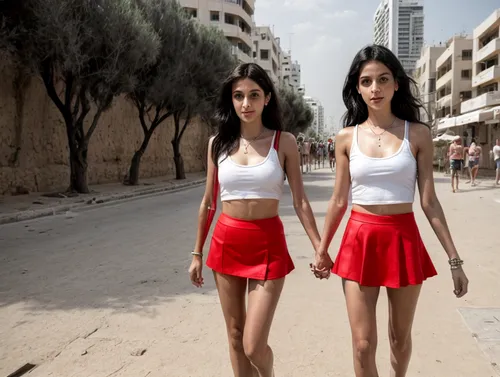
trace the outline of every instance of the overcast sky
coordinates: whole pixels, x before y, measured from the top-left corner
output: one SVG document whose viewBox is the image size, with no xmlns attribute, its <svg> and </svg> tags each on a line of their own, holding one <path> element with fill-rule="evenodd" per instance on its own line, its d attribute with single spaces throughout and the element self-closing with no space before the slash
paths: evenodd
<svg viewBox="0 0 500 377">
<path fill-rule="evenodd" d="M 255 18 L 257 25 L 268 25 L 274 28 L 274 35 L 281 38 L 281 45 L 285 50 L 292 49 L 292 59 L 300 61 L 302 72 L 302 82 L 306 89 L 306 95 L 319 98 L 325 108 L 325 121 L 330 128 L 332 118 L 334 123 L 338 123 L 345 109 L 341 96 L 342 87 L 347 70 L 354 56 L 359 49 L 373 40 L 373 15 L 381 0 L 255 0 L 256 9 Z M 491 14 L 495 9 L 500 8 L 500 0 L 426 0 L 424 4 L 425 22 L 425 44 L 434 44 L 445 41 L 455 34 L 464 32 L 472 34 L 473 29 Z"/>
</svg>

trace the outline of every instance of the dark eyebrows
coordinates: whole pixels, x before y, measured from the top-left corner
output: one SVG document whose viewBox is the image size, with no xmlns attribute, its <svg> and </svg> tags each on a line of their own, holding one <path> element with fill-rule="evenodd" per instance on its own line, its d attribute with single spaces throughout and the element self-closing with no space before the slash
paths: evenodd
<svg viewBox="0 0 500 377">
<path fill-rule="evenodd" d="M 259 93 L 262 91 L 258 89 L 254 89 L 249 91 L 251 92 L 249 93 Z M 242 91 L 237 89 L 237 90 L 234 91 L 233 94 L 237 93 L 241 93 L 239 94 L 243 93 Z"/>
<path fill-rule="evenodd" d="M 380 73 L 379 77 L 384 77 L 382 76 L 390 75 L 390 73 L 389 72 L 385 72 L 381 74 Z M 362 76 L 361 75 L 360 80 L 365 79 L 369 79 L 372 77 L 366 76 Z"/>
</svg>

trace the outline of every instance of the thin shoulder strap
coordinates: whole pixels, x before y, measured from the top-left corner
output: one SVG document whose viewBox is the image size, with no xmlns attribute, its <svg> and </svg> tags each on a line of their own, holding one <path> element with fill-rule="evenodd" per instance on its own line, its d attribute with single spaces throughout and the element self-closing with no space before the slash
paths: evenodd
<svg viewBox="0 0 500 377">
<path fill-rule="evenodd" d="M 277 151 L 279 151 L 279 146 L 281 131 L 277 130 L 279 131 L 276 131 L 274 137 L 273 148 Z"/>
<path fill-rule="evenodd" d="M 409 141 L 409 123 L 406 119 L 405 122 L 405 134 L 404 139 L 408 141 Z"/>
<path fill-rule="evenodd" d="M 357 149 L 358 141 L 358 125 L 357 125 L 355 126 L 354 127 L 353 135 L 352 139 L 350 151 L 350 156 L 356 147 Z"/>
</svg>

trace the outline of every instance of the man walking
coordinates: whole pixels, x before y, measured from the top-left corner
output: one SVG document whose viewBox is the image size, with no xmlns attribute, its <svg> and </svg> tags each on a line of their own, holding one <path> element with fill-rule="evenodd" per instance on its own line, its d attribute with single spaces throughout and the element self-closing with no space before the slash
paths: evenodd
<svg viewBox="0 0 500 377">
<path fill-rule="evenodd" d="M 461 136 L 456 136 L 453 142 L 450 146 L 449 151 L 449 155 L 451 175 L 451 180 L 452 190 L 454 194 L 459 188 L 459 174 L 462 168 L 462 163 L 464 156 L 464 149 L 462 145 Z M 456 180 L 456 186 L 454 185 Z"/>
</svg>

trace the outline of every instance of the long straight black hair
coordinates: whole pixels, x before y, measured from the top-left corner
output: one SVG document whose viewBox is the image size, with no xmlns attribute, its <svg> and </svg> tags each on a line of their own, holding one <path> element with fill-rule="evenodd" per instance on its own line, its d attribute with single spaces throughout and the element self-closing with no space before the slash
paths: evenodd
<svg viewBox="0 0 500 377">
<path fill-rule="evenodd" d="M 383 64 L 391 71 L 394 78 L 398 85 L 398 90 L 395 92 L 391 102 L 391 111 L 398 118 L 412 122 L 422 123 L 420 119 L 420 110 L 424 107 L 418 97 L 418 88 L 415 81 L 407 75 L 402 65 L 394 53 L 384 46 L 378 45 L 370 45 L 361 49 L 356 55 L 352 63 L 345 81 L 343 89 L 343 100 L 347 110 L 342 119 L 343 127 L 348 127 L 363 123 L 368 119 L 368 108 L 362 97 L 358 92 L 358 85 L 360 74 L 364 64 L 371 61 L 377 61 Z"/>
<path fill-rule="evenodd" d="M 275 88 L 272 81 L 264 69 L 257 64 L 253 63 L 245 63 L 236 67 L 229 77 L 223 83 L 215 115 L 215 119 L 218 125 L 218 132 L 215 137 L 212 144 L 212 158 L 215 165 L 217 166 L 220 157 L 231 152 L 239 139 L 241 134 L 241 122 L 234 108 L 232 98 L 233 84 L 240 80 L 248 78 L 258 84 L 266 96 L 270 94 L 270 99 L 262 114 L 262 122 L 265 127 L 272 130 L 282 130 L 282 114 L 281 109 Z"/>
</svg>

